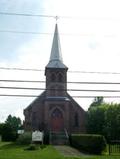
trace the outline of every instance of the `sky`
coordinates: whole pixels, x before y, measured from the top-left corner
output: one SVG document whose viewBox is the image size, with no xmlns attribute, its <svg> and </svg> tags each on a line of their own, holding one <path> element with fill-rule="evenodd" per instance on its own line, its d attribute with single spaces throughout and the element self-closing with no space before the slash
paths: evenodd
<svg viewBox="0 0 120 159">
<path fill-rule="evenodd" d="M 55 17 L 58 16 L 58 20 L 57 20 L 60 37 L 61 49 L 64 63 L 69 69 L 69 71 L 79 71 L 79 73 L 68 72 L 68 81 L 106 82 L 120 82 L 120 61 L 119 63 L 120 55 L 120 17 L 119 0 L 47 0 L 20 0 L 16 2 L 16 0 L 0 0 L 0 63 L 0 67 L 11 68 L 27 68 L 44 70 L 49 60 L 54 30 L 56 21 Z M 0 96 L 0 122 L 3 122 L 9 114 L 21 117 L 24 121 L 23 111 L 35 98 L 5 97 Z M 39 80 L 37 81 L 45 80 L 44 71 L 24 71 L 0 69 L 0 80 Z M 68 84 L 68 89 L 109 89 L 120 90 L 120 85 L 88 85 Z M 45 88 L 44 84 L 40 83 L 26 83 L 0 82 L 0 87 L 18 87 L 36 87 Z M 73 96 L 119 96 L 119 92 L 115 93 L 99 92 L 68 92 Z M 42 91 L 4 89 L 0 88 L 0 94 L 20 94 L 39 95 Z M 77 98 L 75 99 L 83 109 L 87 110 L 93 99 L 85 98 Z M 50 17 L 6 15 L 1 13 L 31 14 L 34 15 L 46 15 Z M 30 32 L 34 32 L 45 33 L 43 34 L 37 34 L 11 33 L 6 31 Z M 115 98 L 107 99 L 106 97 L 105 102 L 120 102 L 120 99 Z M 81 72 L 112 72 L 108 74 L 98 73 L 80 73 Z M 119 73 L 117 75 L 113 72 Z"/>
</svg>

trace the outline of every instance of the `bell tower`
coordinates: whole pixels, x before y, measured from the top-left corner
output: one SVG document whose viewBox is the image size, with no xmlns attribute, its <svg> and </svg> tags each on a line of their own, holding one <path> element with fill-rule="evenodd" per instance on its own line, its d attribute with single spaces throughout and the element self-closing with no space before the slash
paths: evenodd
<svg viewBox="0 0 120 159">
<path fill-rule="evenodd" d="M 59 38 L 58 27 L 56 23 L 55 30 L 53 40 L 51 52 L 50 58 L 48 63 L 45 69 L 46 81 L 46 95 L 50 97 L 54 96 L 57 97 L 64 97 L 66 96 L 67 84 L 67 72 L 68 68 L 63 64 L 63 61 L 61 51 L 60 40 Z"/>
</svg>

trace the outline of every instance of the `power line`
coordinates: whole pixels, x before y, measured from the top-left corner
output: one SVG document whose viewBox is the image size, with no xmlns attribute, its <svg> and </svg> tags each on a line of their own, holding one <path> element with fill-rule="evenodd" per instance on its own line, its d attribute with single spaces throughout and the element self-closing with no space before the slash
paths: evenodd
<svg viewBox="0 0 120 159">
<path fill-rule="evenodd" d="M 120 74 L 120 72 L 104 72 L 92 71 L 69 71 L 67 72 L 74 73 L 82 73 L 95 74 Z"/>
<path fill-rule="evenodd" d="M 29 90 L 45 90 L 45 88 L 41 88 L 29 87 L 8 87 L 0 86 L 1 89 L 16 89 Z"/>
<path fill-rule="evenodd" d="M 116 21 L 120 20 L 119 18 L 107 17 L 87 17 L 73 16 L 59 16 L 49 15 L 37 14 L 23 13 L 19 13 L 11 12 L 13 13 L 9 12 L 0 12 L 0 15 L 9 16 L 19 16 L 32 17 L 47 18 L 55 18 L 55 20 L 57 16 L 58 17 L 61 19 L 61 18 L 64 19 L 62 18 L 67 19 L 71 20 L 70 19 L 74 20 L 72 19 L 77 20 L 75 19 L 80 20 L 110 20 L 108 21 L 118 20 Z"/>
<path fill-rule="evenodd" d="M 0 94 L 1 97 L 40 97 L 40 95 L 33 95 L 19 94 Z M 72 96 L 70 97 L 77 98 L 94 98 L 97 96 Z M 120 98 L 120 96 L 101 96 L 104 98 Z"/>
<path fill-rule="evenodd" d="M 31 32 L 24 31 L 10 30 L 0 30 L 0 33 L 6 33 L 21 34 L 27 34 L 31 35 L 29 34 L 34 35 L 53 35 L 53 33 L 47 33 L 43 32 L 45 33 L 41 32 L 35 32 L 29 31 Z M 81 36 L 82 37 L 86 37 L 89 36 L 87 37 L 94 36 L 96 35 L 94 34 L 87 34 L 73 33 L 60 33 L 61 36 L 73 36 L 76 37 L 74 36 L 79 37 Z M 107 35 L 103 34 L 103 37 L 112 38 L 118 36 L 115 34 L 105 34 Z"/>
<path fill-rule="evenodd" d="M 45 33 L 41 32 L 35 32 L 29 31 L 31 32 L 26 31 L 22 31 L 12 30 L 0 30 L 0 33 L 8 33 L 21 34 L 29 34 L 42 35 L 53 35 L 53 33 L 47 33 L 43 32 Z M 94 36 L 94 34 L 87 34 L 73 33 L 58 33 L 62 36 Z M 108 37 L 113 37 L 113 35 L 102 35 Z"/>
<path fill-rule="evenodd" d="M 36 71 L 41 72 L 39 71 L 44 71 L 46 70 L 38 69 L 28 68 L 24 68 L 10 67 L 0 67 L 0 70 L 10 70 L 23 71 Z M 72 73 L 77 73 L 90 74 L 115 74 L 113 75 L 117 74 L 115 75 L 120 74 L 120 72 L 105 72 L 91 71 L 71 71 L 73 70 L 67 72 Z"/>
<path fill-rule="evenodd" d="M 40 71 L 38 72 L 43 71 L 45 70 L 38 69 L 26 68 L 22 68 L 10 67 L 12 68 L 8 67 L 0 67 L 0 70 L 10 70 L 23 71 Z"/>
<path fill-rule="evenodd" d="M 95 98 L 97 96 L 71 96 L 74 98 Z M 120 98 L 120 96 L 101 96 L 104 98 Z"/>
<path fill-rule="evenodd" d="M 52 35 L 52 33 L 48 33 L 36 32 L 31 32 L 21 31 L 7 30 L 0 30 L 1 33 L 13 33 L 17 34 L 15 33 L 22 34 L 35 34 L 48 35 Z"/>
<path fill-rule="evenodd" d="M 13 16 L 23 16 L 32 17 L 36 17 L 49 18 L 56 18 L 56 16 L 51 15 L 47 15 L 35 14 L 21 13 L 17 13 L 13 12 L 15 13 L 5 12 L 0 12 L 0 15 L 4 15 Z"/>
<path fill-rule="evenodd" d="M 93 81 L 95 82 L 83 81 L 69 81 L 66 83 L 73 84 L 91 84 L 89 85 L 96 84 L 101 84 L 99 85 L 103 84 L 107 85 L 106 84 L 108 85 L 110 84 L 113 85 L 117 85 L 115 84 L 119 85 L 120 83 L 120 82 L 99 82 Z M 20 83 L 44 83 L 47 81 L 33 80 L 4 80 L 0 79 L 0 82 L 8 82 L 17 83 L 15 82 Z"/>
<path fill-rule="evenodd" d="M 1 89 L 16 89 L 29 90 L 52 90 L 57 91 L 55 90 L 60 91 L 75 91 L 79 92 L 77 91 L 86 92 L 120 92 L 120 90 L 106 90 L 98 89 L 100 90 L 96 89 L 47 89 L 43 88 L 29 87 L 10 87 L 0 86 Z"/>
<path fill-rule="evenodd" d="M 2 96 L 5 97 L 40 97 L 37 95 L 28 95 L 18 94 L 20 95 L 16 94 L 0 94 L 1 98 Z"/>
<path fill-rule="evenodd" d="M 25 83 L 23 82 L 27 83 L 25 82 L 30 83 L 45 83 L 45 81 L 39 81 L 27 80 L 0 80 L 0 82 L 16 82 L 20 83 L 18 82 L 23 83 L 21 82 Z"/>
</svg>

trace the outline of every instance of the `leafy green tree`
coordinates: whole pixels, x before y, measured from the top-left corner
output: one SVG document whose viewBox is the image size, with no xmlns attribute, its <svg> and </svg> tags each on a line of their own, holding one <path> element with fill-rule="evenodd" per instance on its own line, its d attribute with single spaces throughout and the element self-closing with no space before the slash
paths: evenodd
<svg viewBox="0 0 120 159">
<path fill-rule="evenodd" d="M 100 134 L 103 135 L 103 129 L 105 120 L 104 119 L 104 115 L 105 109 L 103 105 L 102 107 L 103 103 L 103 97 L 95 97 L 88 110 L 87 115 L 87 129 L 88 133 Z"/>
<path fill-rule="evenodd" d="M 3 129 L 4 123 L 0 123 L 0 135 L 2 135 L 2 131 Z"/>
<path fill-rule="evenodd" d="M 99 95 L 97 98 L 96 96 L 91 104 L 89 109 L 92 107 L 96 107 L 102 105 L 104 101 L 104 99 L 101 95 L 101 98 Z"/>
<path fill-rule="evenodd" d="M 0 135 L 2 135 L 2 140 L 5 141 L 15 141 L 17 137 L 17 131 L 22 125 L 21 126 L 21 122 L 20 118 L 18 118 L 14 116 L 9 115 L 6 120 L 5 123 L 1 123 L 0 126 Z"/>
<path fill-rule="evenodd" d="M 105 118 L 104 114 L 105 112 L 105 108 L 102 106 L 98 106 L 100 107 L 94 107 L 90 109 L 89 110 L 87 113 L 87 129 L 88 133 L 97 134 L 99 134 L 104 135 L 104 134 L 103 130 L 105 121 L 104 116 Z"/>
<path fill-rule="evenodd" d="M 87 127 L 88 133 L 102 134 L 103 135 L 108 139 L 106 140 L 120 140 L 120 104 L 116 104 L 110 103 L 112 104 L 104 103 L 99 106 L 95 107 L 94 106 L 89 109 L 87 113 Z"/>
<path fill-rule="evenodd" d="M 1 123 L 0 126 L 0 135 L 2 136 L 2 140 L 5 141 L 15 141 L 17 136 L 17 134 L 10 125 L 5 123 Z"/>
<path fill-rule="evenodd" d="M 120 104 L 111 104 L 110 106 L 109 104 L 109 108 L 108 106 L 105 113 L 105 124 L 104 129 L 105 133 L 109 140 L 110 139 L 114 139 L 112 140 L 119 139 L 120 139 Z"/>
<path fill-rule="evenodd" d="M 11 126 L 13 130 L 17 132 L 17 130 L 21 127 L 22 123 L 21 125 L 21 119 L 18 117 L 13 116 L 9 115 L 8 116 L 5 122 L 5 123 L 10 125 Z"/>
</svg>

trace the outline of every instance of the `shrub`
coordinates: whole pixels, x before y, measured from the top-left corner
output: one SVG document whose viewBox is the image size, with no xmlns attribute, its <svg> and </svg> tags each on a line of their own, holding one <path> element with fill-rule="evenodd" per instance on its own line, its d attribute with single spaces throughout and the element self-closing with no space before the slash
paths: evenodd
<svg viewBox="0 0 120 159">
<path fill-rule="evenodd" d="M 40 145 L 41 150 L 42 149 L 46 148 L 46 145 L 42 144 L 43 145 Z"/>
<path fill-rule="evenodd" d="M 74 147 L 78 148 L 79 150 L 83 150 L 83 151 L 93 154 L 101 154 L 103 150 L 104 151 L 106 148 L 106 143 L 105 138 L 101 135 L 85 134 L 74 134 L 72 135 L 71 136 L 71 145 Z"/>
<path fill-rule="evenodd" d="M 22 134 L 18 137 L 18 138 L 16 142 L 18 144 L 24 145 L 29 144 L 30 144 L 32 139 L 32 135 L 31 132 L 26 132 Z"/>
<path fill-rule="evenodd" d="M 23 150 L 35 150 L 42 149 L 46 148 L 46 145 L 42 144 L 43 145 L 37 144 L 32 144 L 34 143 L 31 144 L 26 148 Z"/>
<path fill-rule="evenodd" d="M 37 146 L 34 144 L 30 144 L 29 147 L 25 148 L 25 150 L 38 150 L 38 146 Z"/>
</svg>

